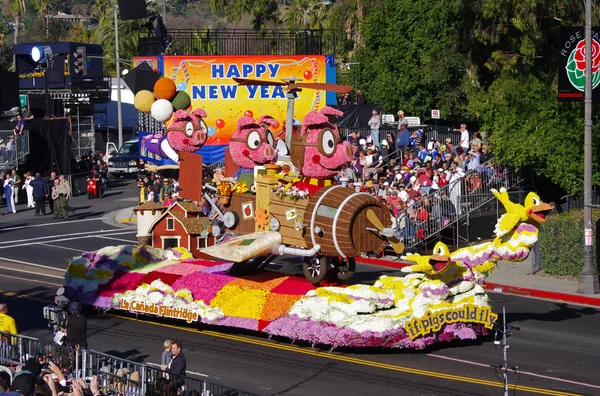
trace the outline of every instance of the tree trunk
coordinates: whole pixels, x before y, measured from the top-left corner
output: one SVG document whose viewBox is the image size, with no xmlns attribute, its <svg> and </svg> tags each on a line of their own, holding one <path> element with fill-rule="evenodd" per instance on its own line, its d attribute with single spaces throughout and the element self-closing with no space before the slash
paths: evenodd
<svg viewBox="0 0 600 396">
<path fill-rule="evenodd" d="M 14 45 L 18 44 L 19 33 L 20 27 L 20 16 L 21 15 L 17 14 L 14 17 L 15 24 L 14 33 Z M 13 50 L 13 68 L 16 72 L 16 56 Z"/>
</svg>

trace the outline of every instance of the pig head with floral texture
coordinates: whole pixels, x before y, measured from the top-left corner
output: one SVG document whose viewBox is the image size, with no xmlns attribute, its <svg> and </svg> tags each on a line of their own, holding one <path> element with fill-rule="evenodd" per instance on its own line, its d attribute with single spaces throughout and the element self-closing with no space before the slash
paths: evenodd
<svg viewBox="0 0 600 396">
<path fill-rule="evenodd" d="M 344 165 L 348 164 L 353 158 L 353 149 L 349 142 L 342 142 L 337 126 L 329 121 L 328 116 L 343 116 L 342 112 L 327 106 L 318 111 L 310 111 L 304 119 L 301 130 L 292 137 L 291 146 L 291 160 L 295 167 L 300 170 L 303 179 L 295 185 L 301 188 L 306 188 L 312 193 L 317 192 L 320 188 L 334 184 L 334 178 Z"/>
<path fill-rule="evenodd" d="M 253 170 L 256 165 L 262 165 L 276 159 L 278 153 L 273 145 L 274 139 L 268 127 L 278 125 L 277 121 L 271 117 L 264 115 L 257 121 L 253 118 L 248 116 L 244 116 L 238 120 L 236 132 L 231 138 L 229 147 L 231 156 L 240 169 Z"/>
<path fill-rule="evenodd" d="M 158 134 L 145 137 L 145 144 L 148 151 L 164 158 L 169 158 L 175 162 L 179 162 L 179 157 L 178 152 L 194 152 L 198 150 L 205 144 L 208 134 L 208 129 L 204 119 L 207 115 L 204 109 L 197 109 L 189 113 L 183 110 L 179 110 L 174 113 L 172 122 L 167 129 L 167 135 L 165 136 Z"/>
</svg>

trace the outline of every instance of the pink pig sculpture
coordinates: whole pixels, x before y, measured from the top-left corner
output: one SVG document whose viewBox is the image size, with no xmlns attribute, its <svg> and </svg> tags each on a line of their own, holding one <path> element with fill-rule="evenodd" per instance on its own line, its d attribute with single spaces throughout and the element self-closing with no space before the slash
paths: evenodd
<svg viewBox="0 0 600 396">
<path fill-rule="evenodd" d="M 234 177 L 239 178 L 239 173 L 248 173 L 253 172 L 255 166 L 267 163 L 276 159 L 278 152 L 273 146 L 274 140 L 271 132 L 267 127 L 278 125 L 278 122 L 270 116 L 264 115 L 257 122 L 254 118 L 247 116 L 243 116 L 238 120 L 236 132 L 230 139 L 230 143 L 229 148 L 231 157 L 238 166 L 239 170 Z"/>
<path fill-rule="evenodd" d="M 291 160 L 302 176 L 295 186 L 309 191 L 312 195 L 323 187 L 335 184 L 335 177 L 344 165 L 348 164 L 353 160 L 354 150 L 348 141 L 342 142 L 337 126 L 329 122 L 328 116 L 343 116 L 342 112 L 327 106 L 318 111 L 311 111 L 305 117 L 300 131 L 292 136 L 291 147 Z"/>
<path fill-rule="evenodd" d="M 202 109 L 197 109 L 189 113 L 183 110 L 179 110 L 174 113 L 172 122 L 167 129 L 167 136 L 157 134 L 144 137 L 144 144 L 148 151 L 163 158 L 169 158 L 178 164 L 179 158 L 178 152 L 194 152 L 198 150 L 205 144 L 208 134 L 208 128 L 203 119 L 207 117 L 207 113 Z"/>
</svg>

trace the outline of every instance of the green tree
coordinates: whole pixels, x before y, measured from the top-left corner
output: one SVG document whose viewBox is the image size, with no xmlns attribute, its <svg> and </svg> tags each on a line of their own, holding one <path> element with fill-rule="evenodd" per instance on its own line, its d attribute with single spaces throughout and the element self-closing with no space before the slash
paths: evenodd
<svg viewBox="0 0 600 396">
<path fill-rule="evenodd" d="M 428 0 L 413 1 L 409 0 L 384 0 L 380 5 L 370 9 L 360 28 L 364 46 L 359 47 L 358 58 L 360 66 L 359 88 L 366 89 L 370 101 L 383 104 L 385 111 L 396 111 L 401 108 L 409 115 L 424 117 L 428 114 L 431 108 L 441 109 L 444 118 L 454 121 L 463 118 L 466 103 L 462 92 L 458 89 L 462 84 L 467 66 L 467 59 L 460 44 L 461 39 L 463 8 L 460 2 Z"/>
<path fill-rule="evenodd" d="M 93 33 L 92 38 L 93 42 L 102 46 L 104 55 L 108 57 L 115 58 L 116 50 L 115 42 L 114 11 L 115 0 L 96 0 L 92 14 L 98 20 L 98 24 Z M 137 54 L 138 44 L 138 36 L 140 29 L 140 22 L 136 20 L 123 21 L 118 18 L 119 48 L 119 59 L 131 61 Z M 104 67 L 106 71 L 111 71 L 116 68 L 114 60 L 104 60 Z"/>
<path fill-rule="evenodd" d="M 274 24 L 278 24 L 279 20 L 279 12 L 277 0 L 210 0 L 210 4 L 213 11 L 223 12 L 227 18 L 238 23 L 247 15 L 250 19 L 250 23 L 253 29 L 259 30 Z"/>
</svg>

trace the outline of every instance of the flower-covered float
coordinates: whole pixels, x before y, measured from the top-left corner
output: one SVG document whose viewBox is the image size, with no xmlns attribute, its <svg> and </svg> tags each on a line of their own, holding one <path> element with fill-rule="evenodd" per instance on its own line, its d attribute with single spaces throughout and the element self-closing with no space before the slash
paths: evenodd
<svg viewBox="0 0 600 396">
<path fill-rule="evenodd" d="M 497 315 L 493 313 L 483 286 L 485 280 L 498 260 L 522 260 L 538 237 L 537 224 L 545 220 L 545 214 L 553 208 L 541 202 L 537 195 L 530 193 L 523 206 L 509 202 L 507 192 L 496 193 L 508 212 L 498 221 L 496 240 L 452 252 L 442 243 L 437 243 L 431 256 L 412 255 L 407 257 L 416 264 L 403 269 L 407 273 L 404 277 L 382 276 L 372 285 L 359 284 L 348 286 L 337 285 L 317 287 L 298 275 L 299 270 L 291 264 L 281 264 L 277 270 L 239 277 L 231 276 L 228 272 L 233 263 L 194 259 L 187 251 L 179 248 L 164 250 L 147 247 L 122 246 L 108 247 L 72 258 L 66 276 L 66 293 L 83 304 L 106 310 L 113 309 L 196 322 L 254 330 L 277 336 L 331 346 L 405 348 L 421 349 L 434 343 L 460 339 L 473 339 L 493 327 Z"/>
</svg>

